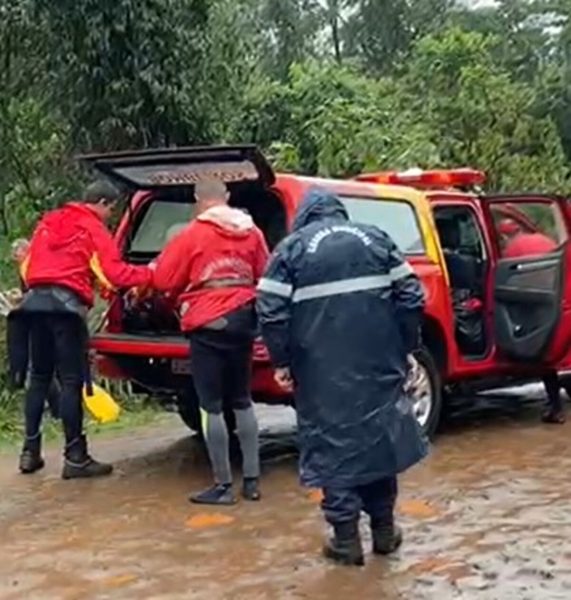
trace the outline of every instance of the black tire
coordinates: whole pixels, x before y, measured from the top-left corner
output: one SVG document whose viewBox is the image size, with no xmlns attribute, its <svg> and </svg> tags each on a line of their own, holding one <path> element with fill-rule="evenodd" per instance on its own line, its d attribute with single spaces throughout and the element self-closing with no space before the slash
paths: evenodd
<svg viewBox="0 0 571 600">
<path fill-rule="evenodd" d="M 425 434 L 432 440 L 439 425 L 442 408 L 442 386 L 441 377 L 435 361 L 430 352 L 426 347 L 421 347 L 414 355 L 420 366 L 425 371 L 430 388 L 430 405 L 428 411 L 422 411 L 425 417 L 424 423 L 420 423 Z"/>
<path fill-rule="evenodd" d="M 180 392 L 177 396 L 178 411 L 182 420 L 192 431 L 196 432 L 199 436 L 203 437 L 199 404 L 198 398 L 193 387 L 188 391 Z M 233 410 L 224 409 L 224 414 L 229 433 L 234 434 L 236 427 L 236 419 Z"/>
<path fill-rule="evenodd" d="M 189 391 L 180 392 L 177 396 L 178 411 L 182 421 L 193 431 L 202 436 L 201 420 L 200 417 L 199 402 L 193 387 L 191 387 Z"/>
</svg>

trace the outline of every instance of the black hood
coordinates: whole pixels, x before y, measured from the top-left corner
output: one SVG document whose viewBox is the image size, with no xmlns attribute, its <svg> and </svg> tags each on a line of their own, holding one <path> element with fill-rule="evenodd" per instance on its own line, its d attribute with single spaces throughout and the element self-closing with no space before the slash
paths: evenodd
<svg viewBox="0 0 571 600">
<path fill-rule="evenodd" d="M 296 231 L 304 227 L 313 222 L 325 219 L 336 219 L 344 221 L 350 220 L 345 207 L 339 198 L 331 192 L 320 188 L 312 188 L 307 192 L 298 209 L 293 225 L 293 230 Z"/>
</svg>

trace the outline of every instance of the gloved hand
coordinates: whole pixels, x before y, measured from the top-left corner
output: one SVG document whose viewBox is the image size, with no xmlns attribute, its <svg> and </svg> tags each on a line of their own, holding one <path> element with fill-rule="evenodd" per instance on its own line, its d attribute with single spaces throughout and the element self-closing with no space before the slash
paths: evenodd
<svg viewBox="0 0 571 600">
<path fill-rule="evenodd" d="M 151 280 L 148 284 L 144 285 L 134 288 L 130 289 L 127 293 L 127 297 L 135 304 L 139 302 L 143 301 L 151 297 L 154 293 L 154 289 Z M 153 273 L 156 268 L 156 263 L 157 262 L 153 261 L 148 264 L 148 269 Z"/>
</svg>

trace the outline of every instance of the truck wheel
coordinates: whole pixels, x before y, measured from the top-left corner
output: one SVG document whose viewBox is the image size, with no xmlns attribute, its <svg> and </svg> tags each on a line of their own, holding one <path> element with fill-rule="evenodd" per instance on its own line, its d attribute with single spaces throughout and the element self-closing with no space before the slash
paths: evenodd
<svg viewBox="0 0 571 600">
<path fill-rule="evenodd" d="M 420 372 L 418 382 L 415 388 L 415 393 L 412 399 L 413 403 L 414 412 L 418 422 L 426 435 L 432 439 L 435 433 L 439 423 L 442 406 L 442 388 L 440 375 L 436 364 L 429 351 L 424 346 L 413 354 L 419 363 Z"/>
<path fill-rule="evenodd" d="M 187 426 L 201 437 L 203 436 L 198 398 L 193 387 L 188 391 L 180 392 L 177 396 L 178 411 L 182 420 Z M 236 420 L 233 410 L 224 409 L 224 413 L 225 419 L 229 434 L 231 435 L 235 432 L 236 426 Z"/>
<path fill-rule="evenodd" d="M 183 422 L 192 430 L 202 436 L 200 413 L 198 399 L 193 387 L 190 390 L 178 393 L 177 398 L 178 412 Z"/>
</svg>

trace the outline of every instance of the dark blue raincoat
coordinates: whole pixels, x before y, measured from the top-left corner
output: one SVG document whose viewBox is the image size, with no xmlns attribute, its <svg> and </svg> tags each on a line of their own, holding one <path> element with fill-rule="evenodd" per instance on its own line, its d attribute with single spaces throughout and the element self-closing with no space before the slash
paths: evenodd
<svg viewBox="0 0 571 600">
<path fill-rule="evenodd" d="M 275 367 L 290 366 L 296 385 L 295 392 L 299 435 L 301 480 L 304 485 L 319 487 L 355 487 L 400 473 L 424 457 L 428 448 L 413 414 L 410 400 L 402 393 L 407 371 L 407 354 L 416 348 L 424 298 L 420 282 L 389 236 L 375 226 L 349 222 L 347 211 L 336 196 L 320 189 L 310 191 L 300 207 L 291 233 L 276 249 L 258 289 L 257 307 L 263 335 Z"/>
</svg>

